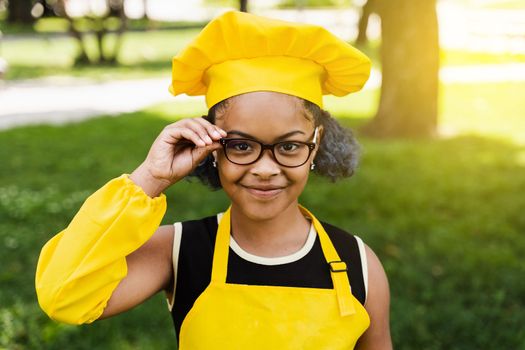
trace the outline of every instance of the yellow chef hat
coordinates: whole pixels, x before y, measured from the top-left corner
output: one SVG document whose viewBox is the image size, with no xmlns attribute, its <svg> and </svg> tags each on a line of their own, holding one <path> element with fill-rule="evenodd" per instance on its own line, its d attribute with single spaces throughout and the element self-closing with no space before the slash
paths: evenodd
<svg viewBox="0 0 525 350">
<path fill-rule="evenodd" d="M 236 11 L 229 11 L 211 21 L 188 46 L 172 59 L 172 82 L 169 89 L 172 94 L 205 95 L 208 108 L 229 97 L 253 91 L 274 91 L 297 96 L 310 101 L 322 107 L 322 95 L 327 94 L 342 96 L 361 89 L 369 76 L 371 64 L 369 59 L 363 53 L 335 36 L 320 26 L 282 21 Z"/>
</svg>

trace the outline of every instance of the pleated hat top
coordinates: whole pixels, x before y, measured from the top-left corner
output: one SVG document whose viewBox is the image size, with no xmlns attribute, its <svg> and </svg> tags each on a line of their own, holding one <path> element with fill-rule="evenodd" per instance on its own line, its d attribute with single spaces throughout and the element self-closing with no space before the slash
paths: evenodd
<svg viewBox="0 0 525 350">
<path fill-rule="evenodd" d="M 223 100 L 236 95 L 256 91 L 273 91 L 296 96 L 312 102 L 322 107 L 322 96 L 328 94 L 343 96 L 361 89 L 370 75 L 371 64 L 369 58 L 361 52 L 320 26 L 282 21 L 236 11 L 229 11 L 210 21 L 192 42 L 185 47 L 172 61 L 172 82 L 169 89 L 173 95 L 186 94 L 192 96 L 205 95 L 208 108 Z"/>
</svg>

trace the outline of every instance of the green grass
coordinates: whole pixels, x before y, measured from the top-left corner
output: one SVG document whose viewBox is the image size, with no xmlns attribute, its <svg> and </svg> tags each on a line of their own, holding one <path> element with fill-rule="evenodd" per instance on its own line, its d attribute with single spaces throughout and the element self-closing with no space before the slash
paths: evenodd
<svg viewBox="0 0 525 350">
<path fill-rule="evenodd" d="M 116 66 L 73 66 L 74 58 L 78 51 L 78 45 L 72 38 L 62 35 L 50 34 L 42 35 L 15 40 L 5 40 L 2 44 L 0 55 L 8 61 L 10 67 L 5 77 L 8 80 L 34 78 L 61 75 L 84 77 L 103 80 L 114 79 L 140 78 L 156 76 L 169 76 L 171 67 L 171 58 L 198 33 L 198 29 L 178 29 L 172 30 L 129 32 L 125 34 L 123 46 L 118 58 L 120 64 Z M 440 56 L 442 66 L 455 66 L 462 65 L 485 64 L 525 63 L 525 54 L 499 54 L 442 49 Z M 373 60 L 375 68 L 380 69 L 379 42 L 373 41 L 361 49 Z M 94 37 L 90 37 L 87 42 L 89 56 L 96 57 L 96 53 Z"/>
<path fill-rule="evenodd" d="M 379 255 L 389 277 L 392 295 L 392 332 L 397 349 L 517 349 L 525 347 L 525 286 L 522 281 L 525 270 L 520 258 L 524 250 L 525 162 L 523 107 L 524 84 L 448 85 L 442 88 L 441 108 L 443 124 L 462 134 L 449 138 L 413 141 L 405 140 L 377 141 L 360 137 L 364 150 L 361 165 L 354 178 L 334 184 L 313 176 L 300 201 L 320 217 L 361 236 Z M 0 278 L 0 348 L 15 349 L 87 349 L 103 347 L 109 349 L 173 349 L 174 334 L 164 298 L 160 294 L 128 313 L 87 326 L 77 327 L 60 325 L 50 321 L 38 308 L 33 285 L 35 267 L 40 248 L 53 235 L 66 226 L 87 196 L 112 178 L 132 171 L 144 159 L 152 142 L 165 125 L 182 116 L 197 116 L 206 111 L 190 102 L 172 102 L 115 118 L 100 118 L 60 127 L 48 126 L 23 127 L 0 132 Z M 211 192 L 199 184 L 184 181 L 167 190 L 168 208 L 163 224 L 210 214 L 225 209 L 228 200 L 221 191 Z M 344 99 L 327 99 L 326 105 L 345 125 L 359 127 L 373 112 L 378 91 L 366 91 Z"/>
<path fill-rule="evenodd" d="M 297 9 L 298 3 L 302 3 L 303 7 L 308 8 L 347 8 L 351 6 L 352 2 L 348 0 L 306 0 L 302 1 L 288 0 L 281 0 L 277 6 L 277 8 L 284 9 Z"/>
<path fill-rule="evenodd" d="M 525 109 L 525 101 L 520 97 L 525 95 L 525 83 L 517 82 L 509 83 L 442 84 L 440 88 L 439 109 L 440 113 L 439 124 L 440 133 L 446 137 L 457 135 L 466 135 L 488 137 L 520 145 L 525 145 L 525 119 L 522 114 Z M 379 90 L 373 89 L 342 97 L 324 96 L 325 108 L 335 115 L 346 120 L 350 126 L 359 126 L 375 113 L 379 100 Z M 196 105 L 191 101 L 174 101 L 160 104 L 150 107 L 146 111 L 167 121 L 173 121 L 174 115 L 181 115 L 192 117 L 203 115 L 207 112 L 203 104 Z"/>
<path fill-rule="evenodd" d="M 525 248 L 525 218 L 522 213 L 525 206 L 525 121 L 523 117 L 525 89 L 524 83 L 458 84 L 442 86 L 440 90 L 441 128 L 452 137 L 423 141 L 378 141 L 362 138 L 364 150 L 361 166 L 354 178 L 335 184 L 313 177 L 301 201 L 321 218 L 360 235 L 379 255 L 389 276 L 392 294 L 392 333 L 398 349 L 516 349 L 525 347 L 525 287 L 522 281 L 525 270 L 520 258 Z M 159 295 L 126 314 L 88 326 L 76 327 L 60 325 L 48 320 L 38 307 L 33 287 L 34 271 L 40 247 L 53 235 L 66 226 L 87 196 L 113 177 L 130 172 L 142 161 L 155 137 L 166 124 L 182 116 L 199 116 L 207 111 L 189 102 L 174 102 L 159 105 L 117 118 L 101 118 L 62 127 L 43 126 L 25 127 L 0 132 L 0 263 L 0 349 L 87 349 L 103 347 L 109 349 L 172 349 L 175 339 L 163 296 Z M 8 80 L 53 75 L 71 75 L 101 79 L 130 78 L 169 75 L 170 58 L 195 34 L 195 30 L 127 33 L 119 67 L 70 68 L 76 45 L 69 38 L 31 39 L 2 43 L 2 54 L 11 63 Z M 211 192 L 197 183 L 182 182 L 168 190 L 168 209 L 163 224 L 210 214 L 225 208 L 228 199 L 220 192 Z M 379 97 L 376 89 L 342 98 L 326 98 L 326 107 L 346 125 L 359 128 L 374 112 Z M 524 55 L 496 55 L 446 50 L 442 55 L 443 65 L 525 62 Z M 377 45 L 367 49 L 372 57 L 377 57 Z"/>
<path fill-rule="evenodd" d="M 60 75 L 87 77 L 97 79 L 117 79 L 138 78 L 156 76 L 169 76 L 171 67 L 171 58 L 196 35 L 198 29 L 182 29 L 178 30 L 149 31 L 141 32 L 129 32 L 125 34 L 122 50 L 119 55 L 120 66 L 87 66 L 73 67 L 74 58 L 78 50 L 77 42 L 66 36 L 49 36 L 46 40 L 39 37 L 4 42 L 2 48 L 2 55 L 8 62 L 10 67 L 6 76 L 8 80 Z M 88 53 L 92 56 L 96 55 L 94 38 L 87 39 Z"/>
<path fill-rule="evenodd" d="M 440 55 L 440 62 L 442 66 L 474 65 L 487 64 L 497 64 L 520 63 L 525 63 L 525 53 L 502 53 L 478 52 L 456 50 L 452 49 L 446 50 L 442 49 Z"/>
<path fill-rule="evenodd" d="M 464 133 L 489 136 L 505 141 L 525 146 L 525 120 L 522 115 L 525 108 L 525 101 L 519 96 L 525 96 L 525 82 L 517 82 L 515 83 L 455 84 L 441 86 L 440 110 L 441 114 L 440 122 L 442 131 L 447 134 L 453 134 Z"/>
<path fill-rule="evenodd" d="M 68 32 L 69 23 L 67 19 L 59 17 L 46 17 L 37 19 L 34 24 L 8 23 L 5 14 L 0 12 L 0 30 L 6 35 L 29 34 L 64 33 Z M 151 20 L 139 19 L 128 19 L 127 26 L 128 30 L 136 30 L 167 29 L 183 29 L 189 27 L 203 27 L 205 23 L 190 21 L 170 21 L 170 22 Z M 79 29 L 85 28 L 89 28 L 90 24 L 86 19 L 75 20 Z M 111 26 L 111 24 L 118 23 L 116 18 L 113 18 L 108 21 L 108 29 L 113 30 L 116 28 Z"/>
<path fill-rule="evenodd" d="M 440 64 L 442 67 L 451 66 L 477 65 L 490 64 L 498 64 L 521 63 L 525 63 L 525 53 L 512 53 L 508 52 L 504 53 L 498 53 L 474 51 L 440 48 Z M 375 68 L 380 69 L 381 65 L 380 50 L 380 40 L 371 40 L 365 45 L 358 48 L 370 57 Z"/>
</svg>

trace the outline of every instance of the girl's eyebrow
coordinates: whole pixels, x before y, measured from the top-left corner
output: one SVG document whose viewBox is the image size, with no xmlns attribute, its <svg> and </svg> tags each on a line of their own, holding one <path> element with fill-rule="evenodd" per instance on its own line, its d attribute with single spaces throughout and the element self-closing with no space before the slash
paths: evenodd
<svg viewBox="0 0 525 350">
<path fill-rule="evenodd" d="M 226 132 L 228 135 L 233 134 L 241 136 L 241 137 L 255 140 L 260 141 L 259 139 L 249 134 L 236 130 L 231 130 Z M 303 131 L 298 130 L 294 130 L 294 131 L 289 132 L 280 136 L 275 139 L 275 141 L 279 141 L 285 139 L 289 137 L 297 134 L 301 134 L 306 135 Z"/>
</svg>

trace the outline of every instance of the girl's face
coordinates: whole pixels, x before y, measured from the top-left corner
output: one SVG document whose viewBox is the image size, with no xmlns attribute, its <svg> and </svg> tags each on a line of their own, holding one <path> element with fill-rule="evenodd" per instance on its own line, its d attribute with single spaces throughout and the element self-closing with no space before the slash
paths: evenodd
<svg viewBox="0 0 525 350">
<path fill-rule="evenodd" d="M 304 165 L 293 168 L 285 167 L 278 164 L 275 160 L 270 150 L 264 150 L 261 158 L 253 164 L 245 165 L 238 165 L 231 162 L 226 158 L 222 149 L 216 153 L 218 171 L 223 189 L 230 198 L 234 209 L 253 220 L 266 220 L 277 216 L 293 206 L 297 206 L 298 198 L 307 182 L 311 164 L 317 151 L 317 146 Z M 231 98 L 224 112 L 216 117 L 216 124 L 228 133 L 227 138 L 247 138 L 256 140 L 265 144 L 272 144 L 282 141 L 294 141 L 313 142 L 314 124 L 312 118 L 307 116 L 300 99 L 292 96 L 275 92 L 251 92 Z M 319 144 L 319 136 L 315 143 Z"/>
</svg>

